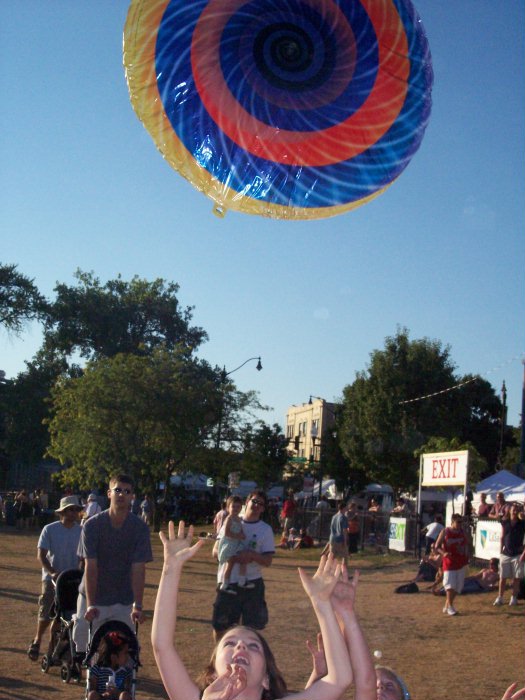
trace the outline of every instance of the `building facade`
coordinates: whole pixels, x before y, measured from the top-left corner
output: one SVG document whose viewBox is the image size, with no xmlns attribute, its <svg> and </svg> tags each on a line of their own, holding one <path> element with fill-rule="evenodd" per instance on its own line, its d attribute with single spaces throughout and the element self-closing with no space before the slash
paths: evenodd
<svg viewBox="0 0 525 700">
<path fill-rule="evenodd" d="M 319 397 L 311 397 L 309 402 L 303 404 L 289 406 L 286 417 L 286 436 L 288 440 L 288 450 L 293 458 L 302 458 L 306 460 L 316 462 L 320 461 L 323 437 L 327 431 L 335 425 L 335 404 L 326 401 Z"/>
</svg>

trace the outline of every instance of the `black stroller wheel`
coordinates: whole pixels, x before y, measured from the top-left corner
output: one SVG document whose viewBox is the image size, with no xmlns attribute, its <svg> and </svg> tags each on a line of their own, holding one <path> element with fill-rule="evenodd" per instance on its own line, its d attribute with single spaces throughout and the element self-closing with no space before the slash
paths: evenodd
<svg viewBox="0 0 525 700">
<path fill-rule="evenodd" d="M 68 683 L 71 681 L 72 675 L 72 671 L 71 667 L 65 665 L 61 667 L 61 671 L 60 673 L 61 679 L 64 683 Z"/>
<path fill-rule="evenodd" d="M 82 669 L 80 665 L 80 664 L 75 662 L 72 669 L 72 673 L 71 675 L 77 684 L 80 684 L 82 680 Z"/>
<path fill-rule="evenodd" d="M 51 663 L 50 657 L 46 654 L 42 657 L 41 662 L 41 670 L 43 673 L 47 673 L 49 669 L 52 664 Z"/>
</svg>

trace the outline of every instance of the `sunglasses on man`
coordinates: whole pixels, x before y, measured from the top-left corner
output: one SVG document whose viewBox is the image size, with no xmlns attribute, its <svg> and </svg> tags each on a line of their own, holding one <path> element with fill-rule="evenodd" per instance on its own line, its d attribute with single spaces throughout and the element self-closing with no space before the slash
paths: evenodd
<svg viewBox="0 0 525 700">
<path fill-rule="evenodd" d="M 118 495 L 123 494 L 128 495 L 132 494 L 132 489 L 128 488 L 114 487 L 110 489 L 111 491 Z"/>
</svg>

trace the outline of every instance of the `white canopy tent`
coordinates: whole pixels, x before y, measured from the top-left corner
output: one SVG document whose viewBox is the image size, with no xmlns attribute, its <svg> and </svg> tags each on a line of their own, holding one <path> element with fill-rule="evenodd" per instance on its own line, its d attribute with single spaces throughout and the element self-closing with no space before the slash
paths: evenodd
<svg viewBox="0 0 525 700">
<path fill-rule="evenodd" d="M 496 493 L 501 491 L 504 495 L 506 500 L 511 501 L 515 500 L 521 502 L 525 502 L 525 480 L 506 470 L 501 470 L 483 480 L 477 484 L 474 496 L 474 501 L 479 501 L 479 495 L 483 493 L 487 494 L 487 502 L 495 502 Z"/>
</svg>

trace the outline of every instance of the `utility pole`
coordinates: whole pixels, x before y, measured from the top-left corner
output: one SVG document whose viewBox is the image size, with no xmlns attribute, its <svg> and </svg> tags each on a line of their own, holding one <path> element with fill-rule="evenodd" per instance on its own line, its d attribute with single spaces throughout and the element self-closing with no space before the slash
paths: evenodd
<svg viewBox="0 0 525 700">
<path fill-rule="evenodd" d="M 518 475 L 523 479 L 525 476 L 525 360 L 522 360 L 523 368 L 523 386 L 521 392 L 521 431 L 520 454 L 520 462 L 518 466 Z"/>
</svg>

